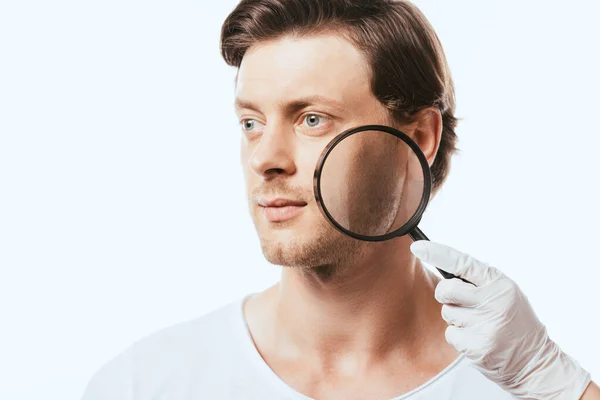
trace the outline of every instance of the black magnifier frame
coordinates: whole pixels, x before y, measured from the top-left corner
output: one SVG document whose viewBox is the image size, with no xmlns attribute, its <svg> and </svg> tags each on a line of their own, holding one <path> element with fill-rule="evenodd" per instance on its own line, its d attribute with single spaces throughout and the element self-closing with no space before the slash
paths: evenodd
<svg viewBox="0 0 600 400">
<path fill-rule="evenodd" d="M 380 125 L 365 125 L 349 129 L 341 133 L 329 142 L 321 154 L 315 168 L 313 180 L 313 188 L 316 201 L 321 211 L 336 229 L 349 236 L 359 240 L 374 242 L 388 240 L 408 234 L 414 241 L 423 240 L 430 241 L 427 237 L 417 226 L 420 221 L 429 201 L 432 189 L 432 177 L 428 162 L 425 156 L 418 145 L 407 135 L 399 130 L 388 126 Z M 321 175 L 323 166 L 332 150 L 343 140 L 348 137 L 363 131 L 381 131 L 395 136 L 406 143 L 413 151 L 416 155 L 421 165 L 424 179 L 424 186 L 423 195 L 416 211 L 406 224 L 396 230 L 383 235 L 373 236 L 362 235 L 348 230 L 339 224 L 330 213 L 322 200 L 321 185 Z M 466 282 L 469 282 L 452 274 L 442 270 L 436 267 L 442 276 L 447 279 L 458 278 Z"/>
</svg>

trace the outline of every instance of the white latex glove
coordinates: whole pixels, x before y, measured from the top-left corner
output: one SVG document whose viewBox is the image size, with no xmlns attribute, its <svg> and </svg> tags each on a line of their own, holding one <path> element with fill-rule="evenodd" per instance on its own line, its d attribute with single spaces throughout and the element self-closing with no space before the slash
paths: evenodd
<svg viewBox="0 0 600 400">
<path fill-rule="evenodd" d="M 417 241 L 411 245 L 412 253 L 424 262 L 465 279 L 474 284 L 466 283 L 458 279 L 442 279 L 436 287 L 435 296 L 442 305 L 442 316 L 449 325 L 446 331 L 446 340 L 470 360 L 473 367 L 515 397 L 530 399 L 559 400 L 578 400 L 590 382 L 590 375 L 573 359 L 566 354 L 548 337 L 545 326 L 539 321 L 527 299 L 516 284 L 499 270 L 445 245 L 424 241 Z"/>
</svg>

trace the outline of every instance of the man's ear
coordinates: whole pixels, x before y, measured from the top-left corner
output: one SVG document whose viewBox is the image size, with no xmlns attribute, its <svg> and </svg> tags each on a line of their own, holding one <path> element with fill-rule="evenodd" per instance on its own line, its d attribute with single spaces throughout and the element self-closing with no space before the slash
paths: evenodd
<svg viewBox="0 0 600 400">
<path fill-rule="evenodd" d="M 423 152 L 427 159 L 430 166 L 433 164 L 440 144 L 443 125 L 441 113 L 437 107 L 428 107 L 418 111 L 414 116 L 415 120 L 413 124 L 414 128 L 413 138 Z"/>
</svg>

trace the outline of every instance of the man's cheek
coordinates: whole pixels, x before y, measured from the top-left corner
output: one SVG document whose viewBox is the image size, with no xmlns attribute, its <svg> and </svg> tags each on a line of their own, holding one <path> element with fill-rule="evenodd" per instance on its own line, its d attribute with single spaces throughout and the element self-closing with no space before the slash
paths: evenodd
<svg viewBox="0 0 600 400">
<path fill-rule="evenodd" d="M 240 151 L 240 162 L 243 168 L 245 169 L 248 167 L 249 163 L 249 154 L 248 150 L 244 147 L 242 147 L 242 149 Z"/>
</svg>

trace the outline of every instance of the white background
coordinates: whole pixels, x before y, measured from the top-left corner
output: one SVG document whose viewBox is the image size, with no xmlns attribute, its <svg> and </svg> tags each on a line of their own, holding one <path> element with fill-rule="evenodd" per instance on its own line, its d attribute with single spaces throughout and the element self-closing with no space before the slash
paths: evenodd
<svg viewBox="0 0 600 400">
<path fill-rule="evenodd" d="M 280 269 L 265 262 L 247 208 L 239 156 L 239 131 L 232 107 L 234 70 L 223 63 L 218 52 L 220 25 L 236 1 L 6 1 L 0 2 L 0 398 L 10 400 L 78 400 L 89 378 L 102 364 L 136 340 L 163 327 L 207 313 L 247 293 L 262 290 L 278 280 Z M 432 22 L 445 48 L 456 84 L 461 154 L 455 157 L 450 179 L 429 207 L 421 226 L 431 239 L 449 244 L 497 266 L 520 284 L 555 341 L 600 380 L 599 312 L 600 300 L 598 146 L 600 5 L 591 1 L 422 1 L 416 2 Z"/>
</svg>

